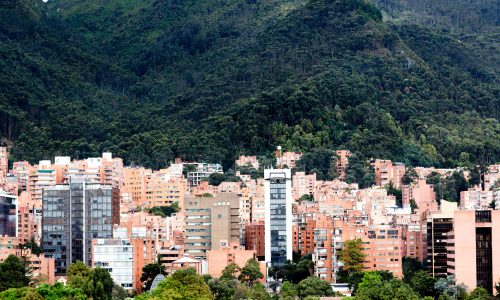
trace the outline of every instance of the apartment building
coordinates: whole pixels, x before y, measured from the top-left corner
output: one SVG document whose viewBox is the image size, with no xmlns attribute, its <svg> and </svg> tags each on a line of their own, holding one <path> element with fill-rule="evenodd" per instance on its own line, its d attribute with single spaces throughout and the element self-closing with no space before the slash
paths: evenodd
<svg viewBox="0 0 500 300">
<path fill-rule="evenodd" d="M 124 167 L 124 179 L 123 190 L 131 194 L 133 203 L 137 206 L 142 206 L 146 202 L 147 196 L 147 185 L 150 178 L 152 174 L 152 170 L 141 167 Z"/>
<path fill-rule="evenodd" d="M 55 282 L 54 269 L 54 259 L 45 257 L 42 255 L 32 253 L 32 249 L 21 247 L 25 242 L 18 238 L 14 237 L 0 235 L 0 262 L 3 262 L 9 255 L 14 255 L 26 261 L 31 271 L 32 277 L 38 279 L 42 282 L 45 282 L 51 284 Z"/>
<path fill-rule="evenodd" d="M 132 290 L 134 281 L 134 274 L 133 270 L 134 260 L 134 248 L 130 240 L 126 239 L 94 239 L 92 242 L 92 268 L 99 267 L 105 269 L 110 273 L 114 283 L 122 287 L 126 290 Z"/>
<path fill-rule="evenodd" d="M 402 184 L 401 180 L 405 173 L 406 169 L 404 164 L 400 163 L 394 163 L 390 160 L 383 160 L 377 159 L 371 162 L 372 167 L 374 168 L 375 174 L 375 184 L 382 187 L 388 185 L 392 182 L 395 188 L 400 188 Z"/>
<path fill-rule="evenodd" d="M 255 251 L 256 258 L 261 261 L 265 259 L 265 248 L 264 244 L 265 238 L 265 226 L 263 220 L 262 222 L 250 223 L 245 225 L 245 250 L 251 250 Z"/>
<path fill-rule="evenodd" d="M 249 259 L 255 258 L 256 252 L 253 250 L 246 250 L 240 246 L 238 242 L 232 242 L 225 247 L 222 247 L 218 249 L 211 250 L 207 252 L 208 274 L 214 277 L 218 277 L 222 276 L 222 272 L 224 268 L 232 263 L 236 263 L 238 266 L 243 267 Z"/>
<path fill-rule="evenodd" d="M 448 273 L 447 250 L 448 236 L 453 228 L 453 222 L 454 212 L 458 210 L 457 203 L 442 200 L 440 210 L 438 211 L 428 211 L 423 214 L 421 219 L 422 249 L 422 254 L 419 256 L 424 258 L 423 262 L 430 274 L 434 277 L 447 277 Z"/>
<path fill-rule="evenodd" d="M 292 245 L 293 241 L 292 222 L 292 198 L 291 173 L 291 169 L 265 169 L 264 174 L 265 204 L 265 253 L 266 261 L 270 263 L 272 267 L 280 267 L 284 265 L 287 260 L 292 260 Z"/>
<path fill-rule="evenodd" d="M 259 161 L 258 161 L 256 156 L 241 156 L 235 161 L 235 165 L 238 167 L 243 167 L 248 166 L 253 168 L 256 170 L 260 169 L 259 168 Z"/>
<path fill-rule="evenodd" d="M 488 190 L 484 191 L 478 186 L 470 188 L 466 191 L 460 192 L 460 209 L 469 210 L 486 210 L 490 208 L 490 205 L 495 203 L 497 199 L 495 199 L 493 191 Z"/>
<path fill-rule="evenodd" d="M 201 197 L 189 196 L 185 197 L 184 209 L 185 217 L 185 253 L 197 259 L 206 259 L 208 250 L 216 250 L 227 246 L 232 242 L 239 242 L 240 238 L 239 211 L 239 198 L 237 194 L 233 193 L 220 193 L 211 197 Z"/>
<path fill-rule="evenodd" d="M 303 172 L 296 172 L 292 177 L 292 190 L 293 200 L 297 200 L 303 196 L 306 195 L 314 197 L 316 182 L 316 175 L 315 173 L 307 175 Z"/>
<path fill-rule="evenodd" d="M 152 173 L 146 185 L 146 202 L 148 207 L 161 206 L 169 206 L 176 202 L 182 208 L 187 187 L 187 181 L 182 177 L 173 177 L 165 170 L 160 170 L 160 171 Z"/>
<path fill-rule="evenodd" d="M 353 154 L 348 150 L 336 150 L 337 159 L 336 162 L 336 170 L 338 175 L 338 179 L 341 180 L 345 180 L 346 172 L 349 162 L 349 157 Z"/>
<path fill-rule="evenodd" d="M 18 233 L 18 199 L 17 197 L 7 193 L 0 188 L 0 236 L 17 237 Z"/>
<path fill-rule="evenodd" d="M 314 230 L 316 227 L 316 213 L 302 213 L 294 215 L 294 219 L 292 227 L 293 233 L 293 251 L 297 253 L 301 256 L 308 254 L 313 254 L 315 245 L 314 236 Z"/>
<path fill-rule="evenodd" d="M 297 161 L 301 159 L 302 153 L 300 152 L 284 152 L 278 159 L 278 166 L 285 167 L 291 169 L 296 167 L 296 165 Z"/>
<path fill-rule="evenodd" d="M 210 175 L 214 173 L 218 173 L 223 174 L 222 165 L 218 164 L 196 163 L 185 163 L 195 169 L 187 173 L 187 178 L 188 186 L 191 187 L 197 186 L 203 181 L 207 179 Z"/>
<path fill-rule="evenodd" d="M 484 287 L 489 293 L 493 293 L 495 284 L 500 277 L 500 261 L 498 255 L 500 252 L 500 211 L 496 210 L 462 210 L 454 212 L 452 228 L 448 235 L 447 254 L 447 268 L 448 274 L 454 275 L 457 282 L 463 283 L 471 290 L 477 287 Z"/>
<path fill-rule="evenodd" d="M 112 186 L 95 183 L 88 183 L 84 180 L 70 178 L 69 183 L 44 189 L 43 194 L 42 227 L 42 246 L 45 256 L 55 258 L 55 276 L 65 276 L 69 265 L 79 260 L 90 266 L 92 265 L 92 239 L 101 238 L 113 238 L 113 213 Z"/>
</svg>

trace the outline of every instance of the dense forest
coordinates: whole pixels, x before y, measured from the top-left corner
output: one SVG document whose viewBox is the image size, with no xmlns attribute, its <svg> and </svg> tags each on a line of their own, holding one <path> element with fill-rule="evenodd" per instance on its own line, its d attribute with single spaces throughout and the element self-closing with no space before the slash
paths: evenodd
<svg viewBox="0 0 500 300">
<path fill-rule="evenodd" d="M 451 33 L 410 22 L 387 20 L 376 6 L 363 0 L 76 0 L 3 0 L 0 4 L 0 143 L 11 146 L 12 160 L 24 159 L 34 161 L 54 155 L 68 155 L 78 158 L 110 151 L 129 163 L 158 168 L 177 157 L 217 162 L 230 166 L 238 154 L 269 154 L 277 144 L 288 150 L 311 151 L 317 149 L 347 148 L 369 157 L 387 158 L 413 165 L 455 166 L 464 163 L 490 163 L 500 161 L 500 95 L 498 57 L 498 39 L 475 36 L 464 42 Z M 488 28 L 497 28 L 497 21 L 480 17 Z"/>
<path fill-rule="evenodd" d="M 466 32 L 470 33 L 485 32 L 489 31 L 493 32 L 498 30 L 497 26 L 500 25 L 500 2 L 497 0 L 370 0 L 381 8 L 386 13 L 388 17 L 404 22 L 408 22 L 436 27 L 453 32 Z"/>
</svg>

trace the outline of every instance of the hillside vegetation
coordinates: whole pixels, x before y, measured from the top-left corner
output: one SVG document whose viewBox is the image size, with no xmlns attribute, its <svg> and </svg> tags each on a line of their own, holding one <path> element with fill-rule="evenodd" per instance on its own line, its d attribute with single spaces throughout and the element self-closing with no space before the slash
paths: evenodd
<svg viewBox="0 0 500 300">
<path fill-rule="evenodd" d="M 346 147 L 372 157 L 393 159 L 415 165 L 455 166 L 464 163 L 488 163 L 500 160 L 500 91 L 496 57 L 485 57 L 478 43 L 464 43 L 452 36 L 416 25 L 384 22 L 381 11 L 364 0 L 193 0 L 189 1 L 169 0 L 52 0 L 45 4 L 36 0 L 10 1 L 0 3 L 0 112 L 3 143 L 12 144 L 13 159 L 27 159 L 33 161 L 56 154 L 84 157 L 109 150 L 129 162 L 159 168 L 176 156 L 224 163 L 228 167 L 237 154 L 268 154 L 279 144 L 288 150 L 309 151 L 313 149 Z"/>
</svg>

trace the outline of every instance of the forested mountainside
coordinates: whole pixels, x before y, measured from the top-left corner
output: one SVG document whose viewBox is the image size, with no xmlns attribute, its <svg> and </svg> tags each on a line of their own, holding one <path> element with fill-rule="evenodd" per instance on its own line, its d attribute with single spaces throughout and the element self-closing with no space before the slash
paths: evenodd
<svg viewBox="0 0 500 300">
<path fill-rule="evenodd" d="M 451 35 L 458 40 L 465 46 L 470 48 L 477 52 L 487 60 L 489 65 L 499 72 L 500 68 L 500 0 L 369 0 L 381 9 L 385 20 L 398 24 L 408 24 L 421 25 L 436 30 L 442 31 Z"/>
<path fill-rule="evenodd" d="M 420 24 L 442 29 L 452 32 L 464 33 L 497 32 L 500 25 L 500 1 L 496 0 L 369 0 L 374 3 L 386 14 L 388 18 L 394 19 L 400 22 L 406 22 L 416 24 Z"/>
<path fill-rule="evenodd" d="M 417 25 L 384 21 L 380 10 L 363 0 L 81 0 L 50 0 L 47 4 L 37 0 L 9 0 L 0 2 L 0 112 L 3 143 L 12 145 L 12 159 L 27 159 L 33 161 L 56 154 L 84 157 L 110 150 L 128 163 L 139 163 L 151 167 L 160 167 L 177 156 L 223 163 L 228 167 L 237 154 L 269 154 L 277 144 L 288 150 L 309 151 L 316 148 L 348 148 L 370 157 L 393 159 L 413 165 L 454 166 L 465 162 L 486 163 L 500 160 L 500 92 L 497 58 L 485 54 L 481 43 L 464 43 L 452 35 Z M 496 41 L 484 41 L 494 48 Z"/>
</svg>

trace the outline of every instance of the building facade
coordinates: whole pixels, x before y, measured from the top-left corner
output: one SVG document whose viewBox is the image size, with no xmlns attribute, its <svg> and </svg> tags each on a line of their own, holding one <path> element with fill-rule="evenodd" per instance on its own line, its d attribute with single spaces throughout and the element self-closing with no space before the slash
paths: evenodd
<svg viewBox="0 0 500 300">
<path fill-rule="evenodd" d="M 17 237 L 18 231 L 18 201 L 17 197 L 7 193 L 0 189 L 0 236 Z"/>
<path fill-rule="evenodd" d="M 197 197 L 189 196 L 185 198 L 184 209 L 185 207 L 185 253 L 197 259 L 206 259 L 208 250 L 215 250 L 222 247 L 226 247 L 232 242 L 239 242 L 240 235 L 239 214 L 239 198 L 237 194 L 233 193 L 220 193 L 211 197 Z"/>
<path fill-rule="evenodd" d="M 42 247 L 46 256 L 55 258 L 55 270 L 56 276 L 65 276 L 69 265 L 79 260 L 90 266 L 92 265 L 92 239 L 103 238 L 113 238 L 113 216 L 112 187 L 108 185 L 89 183 L 70 179 L 69 183 L 48 188 L 43 191 L 42 230 Z"/>
<path fill-rule="evenodd" d="M 292 244 L 293 240 L 292 227 L 292 198 L 291 173 L 291 169 L 266 169 L 264 172 L 265 206 L 265 260 L 273 267 L 280 267 L 284 265 L 287 260 L 292 260 Z"/>
<path fill-rule="evenodd" d="M 256 252 L 256 256 L 258 260 L 265 260 L 265 249 L 264 245 L 265 235 L 265 227 L 264 222 L 258 222 L 246 224 L 245 229 L 245 250 L 253 250 Z"/>
<path fill-rule="evenodd" d="M 94 239 L 92 242 L 92 268 L 99 267 L 105 269 L 109 272 L 115 284 L 116 284 L 122 287 L 126 290 L 130 290 L 133 288 L 134 278 L 134 248 L 130 240 L 126 239 Z"/>
<path fill-rule="evenodd" d="M 479 286 L 487 289 L 491 294 L 494 290 L 494 285 L 500 277 L 500 257 L 498 257 L 500 250 L 500 211 L 496 210 L 464 210 L 460 211 L 455 211 L 453 221 L 453 229 L 448 236 L 448 273 L 455 276 L 456 282 L 463 283 L 471 290 Z"/>
</svg>

